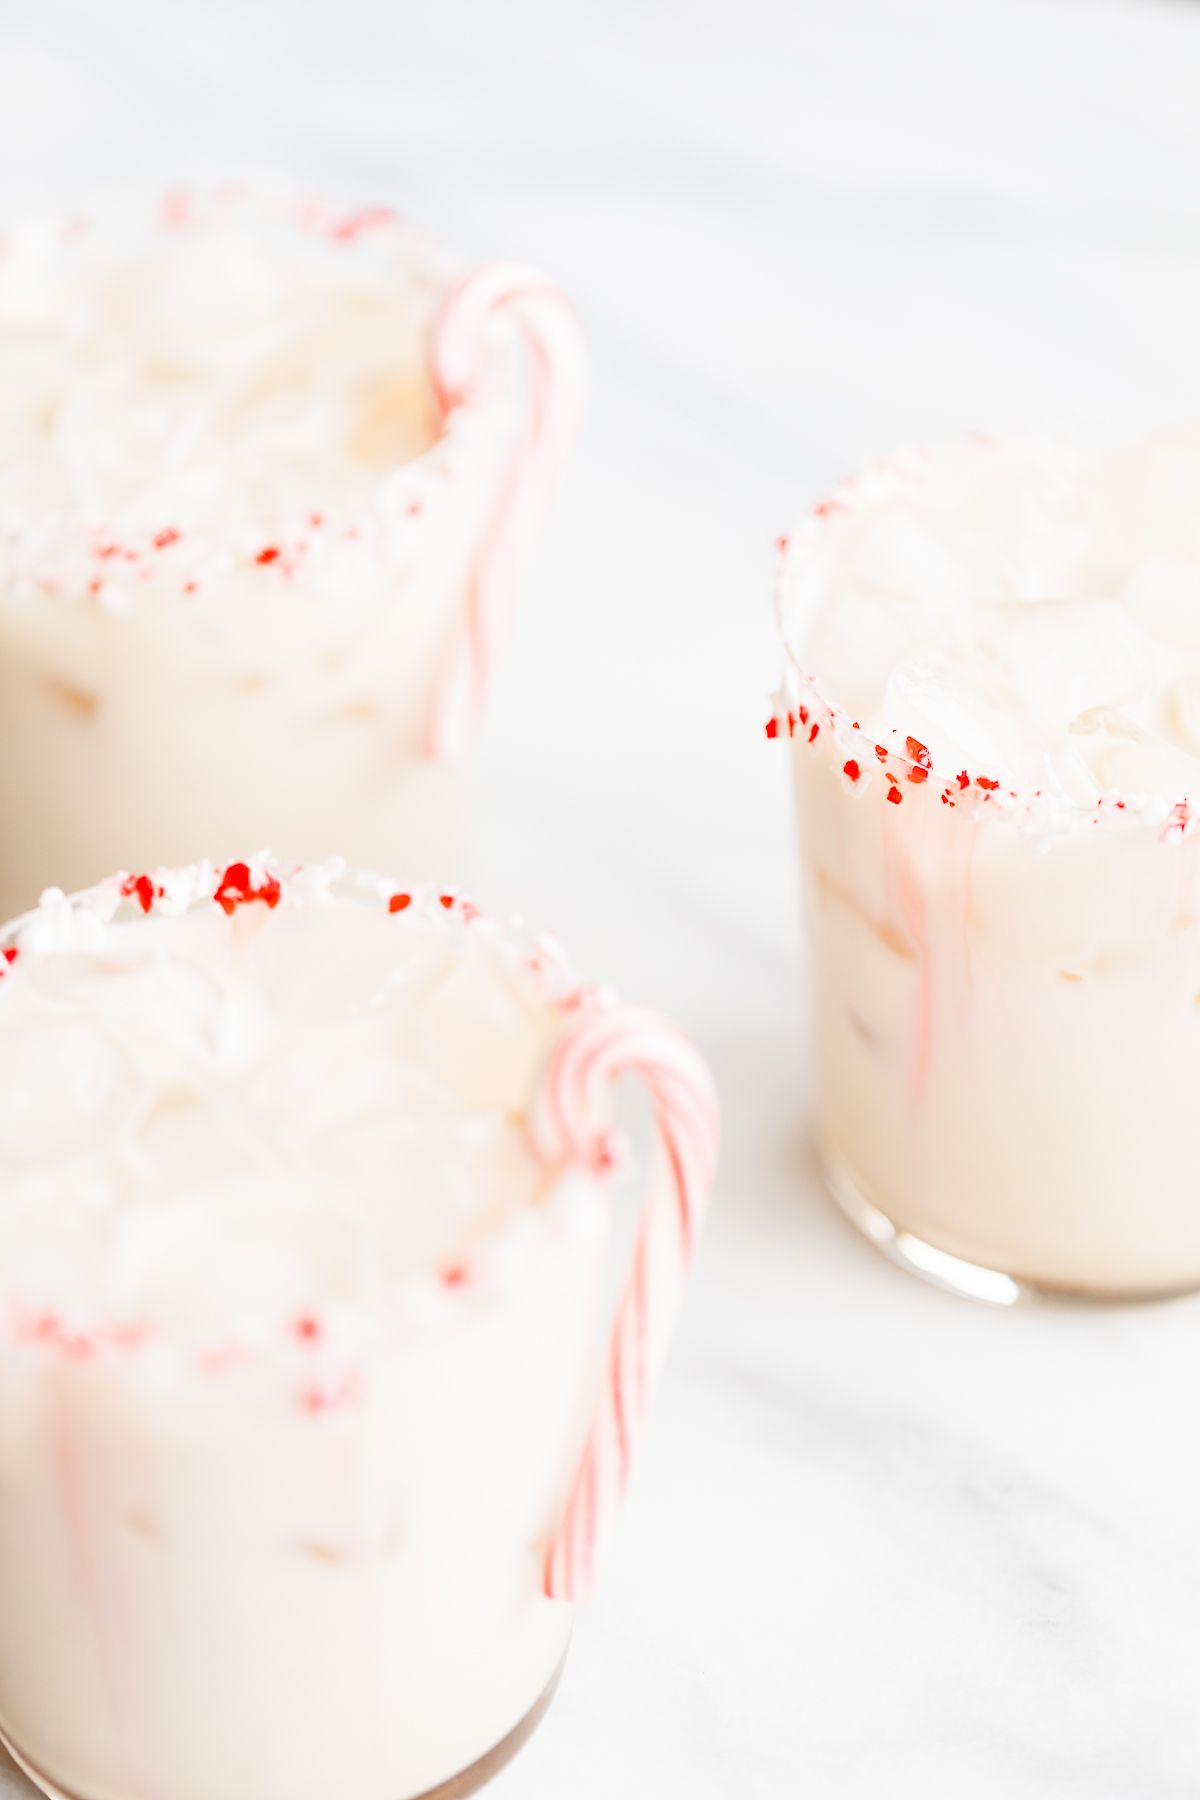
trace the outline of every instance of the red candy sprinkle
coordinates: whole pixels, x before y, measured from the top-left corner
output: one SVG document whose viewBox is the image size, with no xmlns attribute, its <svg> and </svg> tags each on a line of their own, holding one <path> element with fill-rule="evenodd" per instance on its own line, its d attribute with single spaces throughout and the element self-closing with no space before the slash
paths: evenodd
<svg viewBox="0 0 1200 1800">
<path fill-rule="evenodd" d="M 452 1288 L 465 1285 L 470 1277 L 469 1265 L 465 1263 L 459 1263 L 444 1267 L 441 1271 L 440 1278 L 444 1286 Z"/>
<path fill-rule="evenodd" d="M 331 227 L 329 235 L 333 241 L 349 243 L 354 241 L 367 230 L 392 224 L 396 217 L 395 212 L 389 207 L 377 205 L 363 208 L 347 214 Z"/>
<path fill-rule="evenodd" d="M 54 1312 L 43 1312 L 21 1325 L 21 1335 L 25 1341 L 46 1345 L 54 1348 L 73 1360 L 85 1360 L 93 1355 L 97 1347 L 95 1340 L 84 1333 L 71 1330 Z"/>
<path fill-rule="evenodd" d="M 927 780 L 932 765 L 932 761 L 928 747 L 911 735 L 906 737 L 906 748 L 913 765 L 908 772 L 908 779 L 915 784 L 920 784 Z"/>
<path fill-rule="evenodd" d="M 155 896 L 161 896 L 163 889 L 157 888 L 148 875 L 129 876 L 122 885 L 121 892 L 123 897 L 136 898 L 144 913 L 150 913 Z"/>
<path fill-rule="evenodd" d="M 301 1394 L 300 1401 L 304 1410 L 314 1417 L 318 1417 L 347 1405 L 355 1404 L 362 1399 L 362 1379 L 356 1372 L 349 1372 L 335 1383 L 328 1385 L 314 1385 Z"/>
<path fill-rule="evenodd" d="M 965 790 L 969 787 L 970 783 L 968 772 L 964 769 L 958 774 L 957 779 L 960 789 Z"/>
<path fill-rule="evenodd" d="M 15 946 L 6 946 L 1 953 L 5 962 L 10 965 L 16 961 L 18 954 L 18 948 Z"/>
<path fill-rule="evenodd" d="M 777 719 L 773 718 L 767 721 L 765 729 L 765 733 L 768 739 L 773 739 L 777 738 L 779 728 Z"/>
<path fill-rule="evenodd" d="M 815 741 L 819 733 L 819 724 L 814 722 L 812 725 L 808 735 L 808 740 L 810 744 Z"/>
<path fill-rule="evenodd" d="M 179 541 L 181 533 L 171 526 L 158 532 L 153 539 L 155 547 L 159 549 L 164 549 Z"/>
<path fill-rule="evenodd" d="M 320 1340 L 322 1332 L 319 1320 L 311 1314 L 305 1314 L 298 1317 L 293 1324 L 293 1331 L 297 1340 L 303 1343 L 312 1344 Z"/>
<path fill-rule="evenodd" d="M 164 229 L 180 229 L 185 227 L 191 222 L 192 212 L 191 196 L 186 188 L 174 187 L 163 193 L 159 209 L 159 224 Z"/>
<path fill-rule="evenodd" d="M 888 789 L 886 797 L 888 802 L 897 805 L 902 804 L 902 795 L 898 787 L 893 786 Z"/>
<path fill-rule="evenodd" d="M 848 759 L 843 766 L 843 773 L 849 778 L 851 782 L 856 782 L 860 779 L 861 771 L 859 763 L 854 759 Z"/>
<path fill-rule="evenodd" d="M 989 791 L 993 791 L 998 789 L 1000 785 L 998 781 L 982 776 L 976 777 L 976 784 L 982 789 Z"/>
<path fill-rule="evenodd" d="M 443 894 L 439 896 L 440 905 L 445 909 L 450 910 L 454 905 L 454 896 L 450 894 Z"/>
<path fill-rule="evenodd" d="M 277 546 L 268 545 L 259 551 L 254 559 L 257 564 L 264 566 L 275 562 L 279 557 L 280 551 Z"/>
<path fill-rule="evenodd" d="M 887 761 L 888 752 L 884 746 L 877 744 L 875 746 L 875 754 L 877 758 L 881 763 Z"/>
<path fill-rule="evenodd" d="M 278 905 L 281 895 L 280 883 L 273 877 L 265 877 L 261 885 L 254 887 L 248 865 L 244 862 L 232 864 L 226 869 L 214 894 L 214 899 L 228 915 L 232 915 L 237 906 L 260 900 L 272 909 Z"/>
<path fill-rule="evenodd" d="M 411 905 L 411 895 L 406 893 L 397 893 L 390 897 L 388 904 L 389 913 L 394 914 L 404 911 Z"/>
</svg>

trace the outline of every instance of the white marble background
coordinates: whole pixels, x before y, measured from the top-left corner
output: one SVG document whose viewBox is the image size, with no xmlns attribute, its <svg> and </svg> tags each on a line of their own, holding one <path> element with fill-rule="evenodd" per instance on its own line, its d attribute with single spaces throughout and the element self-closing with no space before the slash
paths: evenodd
<svg viewBox="0 0 1200 1800">
<path fill-rule="evenodd" d="M 0 15 L 0 209 L 75 202 L 97 183 L 278 170 L 357 200 L 388 199 L 469 252 L 522 254 L 554 270 L 579 303 L 595 355 L 589 427 L 529 590 L 489 740 L 495 812 L 486 897 L 525 905 L 559 929 L 583 966 L 672 1011 L 700 1037 L 719 1071 L 729 1124 L 719 1203 L 630 1513 L 599 1604 L 581 1623 L 562 1696 L 539 1736 L 494 1790 L 498 1800 L 1077 1800 L 1195 1800 L 1200 1794 L 1200 1302 L 1126 1311 L 984 1312 L 939 1296 L 886 1267 L 830 1213 L 805 1165 L 801 1001 L 784 767 L 760 732 L 774 667 L 767 600 L 773 534 L 829 478 L 902 440 L 971 428 L 1111 431 L 1200 413 L 1200 6 L 1177 0 L 515 0 L 503 5 L 451 0 L 5 0 Z M 0 1797 L 28 1794 L 0 1768 Z"/>
</svg>

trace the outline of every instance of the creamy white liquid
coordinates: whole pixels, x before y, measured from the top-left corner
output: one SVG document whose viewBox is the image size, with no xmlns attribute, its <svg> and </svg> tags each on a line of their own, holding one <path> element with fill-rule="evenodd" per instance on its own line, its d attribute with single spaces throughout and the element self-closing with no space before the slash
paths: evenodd
<svg viewBox="0 0 1200 1800">
<path fill-rule="evenodd" d="M 1200 869 L 1193 813 L 1200 796 L 1200 439 L 1184 434 L 1104 455 L 982 445 L 912 457 L 846 485 L 795 533 L 784 555 L 779 606 L 790 662 L 776 730 L 792 737 L 812 950 L 818 1136 L 838 1178 L 903 1228 L 945 1251 L 1042 1284 L 1101 1293 L 1155 1292 L 1200 1283 L 1200 1220 L 1188 1117 L 1200 1069 Z"/>
<path fill-rule="evenodd" d="M 592 1180 L 547 1169 L 531 1152 L 525 1123 L 542 1058 L 558 1027 L 567 978 L 534 973 L 535 947 L 428 894 L 396 913 L 370 887 L 351 892 L 320 870 L 227 914 L 211 901 L 211 871 L 167 875 L 148 919 L 130 902 L 112 920 L 113 887 L 78 905 L 51 899 L 14 939 L 17 955 L 0 984 L 0 1708 L 0 1729 L 39 1772 L 79 1800 L 406 1799 L 465 1769 L 517 1726 L 550 1682 L 565 1647 L 570 1613 L 541 1595 L 542 1562 L 586 1424 L 608 1244 L 602 1192 Z"/>
<path fill-rule="evenodd" d="M 219 843 L 270 843 L 283 854 L 310 858 L 334 840 L 365 866 L 402 866 L 442 878 L 454 868 L 465 824 L 463 782 L 422 754 L 439 691 L 461 653 L 470 592 L 522 415 L 523 373 L 511 336 L 498 329 L 475 403 L 441 420 L 429 376 L 431 331 L 454 271 L 395 218 L 233 193 L 166 205 L 159 217 L 110 216 L 83 226 L 20 226 L 0 236 L 0 809 L 7 822 L 0 862 L 0 914 L 31 904 L 48 880 L 79 887 L 116 866 L 195 858 Z"/>
</svg>

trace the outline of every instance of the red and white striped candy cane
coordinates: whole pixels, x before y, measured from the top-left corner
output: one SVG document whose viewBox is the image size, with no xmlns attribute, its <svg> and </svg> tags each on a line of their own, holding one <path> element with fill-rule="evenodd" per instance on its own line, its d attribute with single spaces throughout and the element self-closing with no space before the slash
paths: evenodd
<svg viewBox="0 0 1200 1800">
<path fill-rule="evenodd" d="M 518 575 L 576 430 L 583 392 L 585 363 L 581 337 L 573 313 L 562 294 L 533 267 L 503 262 L 483 266 L 462 278 L 447 294 L 434 334 L 431 374 L 443 418 L 475 397 L 488 362 L 487 341 L 498 319 L 512 319 L 523 340 L 529 364 L 528 420 L 502 478 L 496 503 L 469 577 L 463 649 L 437 695 L 427 735 L 427 752 L 444 755 L 464 728 L 479 719 L 486 701 L 497 649 L 510 618 Z"/>
<path fill-rule="evenodd" d="M 649 1090 L 658 1135 L 657 1155 L 610 1341 L 601 1394 L 562 1519 L 549 1546 L 543 1575 L 546 1595 L 576 1603 L 590 1596 L 598 1552 L 622 1501 L 713 1180 L 719 1135 L 718 1104 L 708 1067 L 687 1039 L 658 1014 L 639 1008 L 616 1005 L 576 1013 L 557 1040 L 547 1063 L 535 1113 L 535 1133 L 541 1153 L 558 1163 L 585 1162 L 599 1169 L 607 1164 L 606 1089 L 625 1073 L 638 1076 Z"/>
</svg>

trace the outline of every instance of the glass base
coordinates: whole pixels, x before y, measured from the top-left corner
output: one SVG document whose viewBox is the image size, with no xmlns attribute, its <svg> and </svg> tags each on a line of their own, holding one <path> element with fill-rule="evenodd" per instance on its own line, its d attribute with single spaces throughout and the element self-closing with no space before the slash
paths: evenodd
<svg viewBox="0 0 1200 1800">
<path fill-rule="evenodd" d="M 818 1149 L 818 1156 L 825 1185 L 844 1216 L 892 1262 L 944 1291 L 987 1304 L 1007 1307 L 1036 1298 L 1040 1290 L 1000 1271 L 992 1270 L 941 1250 L 898 1225 L 866 1199 L 851 1179 Z"/>
<path fill-rule="evenodd" d="M 1194 1279 L 1170 1287 L 1116 1290 L 1060 1286 L 1034 1282 L 964 1259 L 927 1242 L 900 1225 L 867 1200 L 853 1180 L 818 1146 L 817 1157 L 824 1184 L 843 1215 L 892 1262 L 941 1290 L 963 1298 L 995 1306 L 1011 1306 L 1035 1301 L 1082 1305 L 1148 1304 L 1165 1302 L 1195 1294 L 1199 1287 Z"/>
<path fill-rule="evenodd" d="M 503 1770 L 533 1734 L 548 1710 L 560 1681 L 566 1660 L 565 1651 L 548 1684 L 528 1712 L 499 1743 L 464 1770 L 418 1796 L 397 1797 L 397 1800 L 465 1800 L 484 1786 Z M 68 1792 L 57 1786 L 37 1769 L 1 1729 L 0 1744 L 15 1764 L 48 1800 L 88 1800 L 88 1796 Z"/>
</svg>

